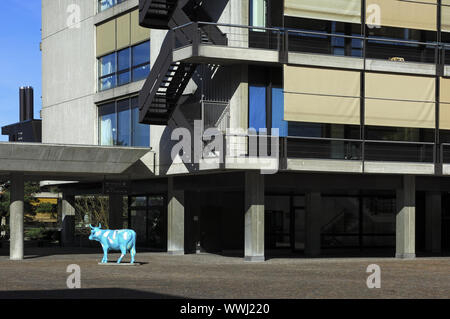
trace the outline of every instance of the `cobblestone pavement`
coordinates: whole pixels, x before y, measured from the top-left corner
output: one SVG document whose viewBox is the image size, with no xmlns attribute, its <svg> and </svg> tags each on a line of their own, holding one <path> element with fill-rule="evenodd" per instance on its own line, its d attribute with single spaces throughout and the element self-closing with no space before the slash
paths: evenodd
<svg viewBox="0 0 450 319">
<path fill-rule="evenodd" d="M 414 260 L 397 260 L 393 258 L 323 258 L 317 259 L 295 258 L 275 258 L 262 263 L 247 263 L 241 258 L 207 254 L 176 256 L 171 256 L 164 253 L 138 253 L 137 260 L 141 265 L 132 267 L 110 265 L 106 266 L 98 265 L 101 255 L 97 249 L 72 251 L 57 249 L 41 249 L 34 252 L 28 251 L 29 256 L 23 261 L 10 261 L 5 253 L 0 254 L 0 299 L 7 298 L 249 298 L 436 298 L 450 298 L 450 257 L 418 258 Z M 378 264 L 381 268 L 381 289 L 368 289 L 366 284 L 367 276 L 366 269 L 369 264 Z M 69 264 L 78 264 L 81 268 L 81 289 L 67 289 L 66 280 L 69 275 L 66 271 Z M 110 261 L 116 261 L 118 254 L 110 254 Z"/>
</svg>

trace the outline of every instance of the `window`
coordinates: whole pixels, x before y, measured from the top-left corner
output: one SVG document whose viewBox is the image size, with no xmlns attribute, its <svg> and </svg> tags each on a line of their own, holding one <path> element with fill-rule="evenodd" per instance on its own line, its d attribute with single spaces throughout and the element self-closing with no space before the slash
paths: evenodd
<svg viewBox="0 0 450 319">
<path fill-rule="evenodd" d="M 137 45 L 132 48 L 133 53 L 132 66 L 133 67 L 132 71 L 132 75 L 133 81 L 138 81 L 144 79 L 148 76 L 150 69 L 150 42 L 144 42 L 144 43 Z"/>
<path fill-rule="evenodd" d="M 98 3 L 98 11 L 101 12 L 106 10 L 112 7 L 125 1 L 127 0 L 99 0 Z"/>
<path fill-rule="evenodd" d="M 99 58 L 99 91 L 102 91 L 133 82 L 145 79 L 148 75 L 150 71 L 150 41 L 146 41 L 146 42 L 127 48 Z"/>
<path fill-rule="evenodd" d="M 100 90 L 103 90 L 110 89 L 116 86 L 115 76 L 116 70 L 116 58 L 114 53 L 101 58 L 100 57 L 99 66 L 100 70 L 99 71 L 99 77 L 100 75 L 99 82 Z"/>
<path fill-rule="evenodd" d="M 116 141 L 117 132 L 117 128 L 116 124 L 117 124 L 115 107 L 115 103 L 110 103 L 105 105 L 104 105 L 99 108 L 99 116 L 100 138 L 100 145 L 109 146 L 113 145 L 117 145 L 117 139 Z"/>
<path fill-rule="evenodd" d="M 290 29 L 299 31 L 300 32 L 289 32 L 289 51 L 300 52 L 306 52 L 322 54 L 327 54 L 339 56 L 345 56 L 362 57 L 363 41 L 360 39 L 351 39 L 350 36 L 357 37 L 361 37 L 362 32 L 360 24 L 345 22 L 291 17 L 285 16 L 285 26 Z M 318 33 L 312 34 L 302 33 L 301 31 Z"/>
<path fill-rule="evenodd" d="M 266 0 L 252 0 L 250 3 L 250 24 L 251 26 L 260 27 L 266 27 Z M 259 30 L 257 31 L 261 31 L 263 30 Z"/>
<path fill-rule="evenodd" d="M 118 86 L 123 85 L 129 83 L 131 79 L 130 74 L 130 48 L 129 48 L 122 50 L 117 53 L 118 59 Z"/>
<path fill-rule="evenodd" d="M 150 130 L 148 125 L 142 124 L 139 123 L 139 118 L 138 97 L 132 97 L 105 104 L 99 106 L 99 144 L 103 146 L 128 146 L 149 147 L 150 135 Z"/>
</svg>

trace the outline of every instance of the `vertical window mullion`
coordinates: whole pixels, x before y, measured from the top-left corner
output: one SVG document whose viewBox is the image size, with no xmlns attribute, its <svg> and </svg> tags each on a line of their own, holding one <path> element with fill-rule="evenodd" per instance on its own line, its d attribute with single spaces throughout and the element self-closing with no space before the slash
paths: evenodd
<svg viewBox="0 0 450 319">
<path fill-rule="evenodd" d="M 115 53 L 116 68 L 115 66 L 115 85 L 116 83 L 115 87 L 117 87 L 119 83 L 118 84 L 119 78 L 119 55 L 117 50 Z"/>
<path fill-rule="evenodd" d="M 130 73 L 131 81 L 134 81 L 134 56 L 133 58 L 134 54 L 134 46 L 133 46 L 131 47 L 130 48 Z"/>
<path fill-rule="evenodd" d="M 132 111 L 131 98 L 128 99 L 129 118 L 129 131 L 130 129 L 129 136 L 129 146 L 134 146 L 133 143 L 133 134 L 134 136 L 132 124 L 133 124 L 133 115 Z"/>
<path fill-rule="evenodd" d="M 117 146 L 117 144 L 119 137 L 119 119 L 118 121 L 119 117 L 118 106 L 118 102 L 116 99 L 115 104 L 115 115 L 116 127 L 115 138 L 115 142 L 114 146 Z"/>
</svg>

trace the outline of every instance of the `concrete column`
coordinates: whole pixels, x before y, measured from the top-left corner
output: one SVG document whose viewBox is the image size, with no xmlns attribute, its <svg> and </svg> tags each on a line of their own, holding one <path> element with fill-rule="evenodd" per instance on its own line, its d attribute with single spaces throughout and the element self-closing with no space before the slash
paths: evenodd
<svg viewBox="0 0 450 319">
<path fill-rule="evenodd" d="M 320 217 L 321 211 L 321 193 L 317 192 L 312 192 L 307 194 L 306 195 L 306 200 L 305 223 L 305 255 L 311 257 L 319 256 L 321 251 L 321 221 Z"/>
<path fill-rule="evenodd" d="M 122 229 L 123 227 L 123 208 L 124 210 L 123 196 L 121 195 L 109 195 L 109 214 L 108 223 L 109 229 Z"/>
<path fill-rule="evenodd" d="M 61 239 L 61 244 L 64 246 L 69 245 L 73 245 L 75 241 L 75 196 L 71 195 L 63 194 L 61 202 L 61 218 L 62 222 Z"/>
<path fill-rule="evenodd" d="M 405 175 L 403 178 L 403 188 L 397 190 L 397 204 L 396 227 L 396 258 L 415 258 L 415 176 Z"/>
<path fill-rule="evenodd" d="M 426 195 L 426 201 L 425 224 L 426 228 L 425 232 L 426 240 L 426 251 L 434 253 L 441 253 L 441 246 L 442 236 L 441 232 L 442 214 L 442 198 L 440 192 L 428 192 Z"/>
<path fill-rule="evenodd" d="M 24 178 L 23 174 L 12 174 L 11 179 L 10 202 L 10 260 L 23 260 L 24 256 Z"/>
<path fill-rule="evenodd" d="M 265 239 L 264 224 L 265 205 L 264 204 L 264 188 L 265 190 L 264 176 L 258 172 L 246 172 L 245 175 L 245 252 L 245 261 L 251 261 L 260 262 L 265 260 L 265 248 L 264 243 Z"/>
<path fill-rule="evenodd" d="M 184 236 L 185 219 L 184 200 L 184 191 L 176 190 L 174 188 L 174 182 L 173 177 L 169 177 L 168 182 L 168 232 L 167 239 L 168 237 L 167 249 L 169 254 L 176 255 L 182 255 L 185 253 Z"/>
<path fill-rule="evenodd" d="M 1 218 L 1 224 L 0 224 L 2 228 L 3 229 L 4 229 L 4 226 L 6 226 L 6 218 L 7 217 L 3 216 Z M 0 234 L 1 237 L 4 237 L 6 235 L 6 231 L 5 230 L 2 230 Z"/>
</svg>

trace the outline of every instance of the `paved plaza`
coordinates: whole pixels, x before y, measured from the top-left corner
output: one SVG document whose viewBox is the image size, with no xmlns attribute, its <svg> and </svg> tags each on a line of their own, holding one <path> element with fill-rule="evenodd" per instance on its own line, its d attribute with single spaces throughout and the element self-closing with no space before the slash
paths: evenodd
<svg viewBox="0 0 450 319">
<path fill-rule="evenodd" d="M 138 252 L 137 259 L 139 266 L 98 266 L 101 256 L 98 249 L 29 248 L 26 252 L 27 258 L 23 261 L 9 261 L 7 253 L 4 249 L 0 251 L 0 299 L 9 298 L 252 298 L 432 298 L 448 298 L 450 294 L 450 257 L 419 258 L 412 260 L 397 260 L 393 258 L 320 258 L 316 259 L 298 258 L 273 258 L 263 263 L 249 263 L 238 257 L 230 257 L 208 254 L 173 256 L 164 253 Z M 81 269 L 81 289 L 67 289 L 66 282 L 69 275 L 66 271 L 69 264 L 78 264 Z M 366 281 L 370 274 L 365 271 L 370 264 L 378 264 L 381 268 L 381 289 L 367 289 Z M 110 261 L 116 261 L 118 254 L 110 254 Z"/>
</svg>

